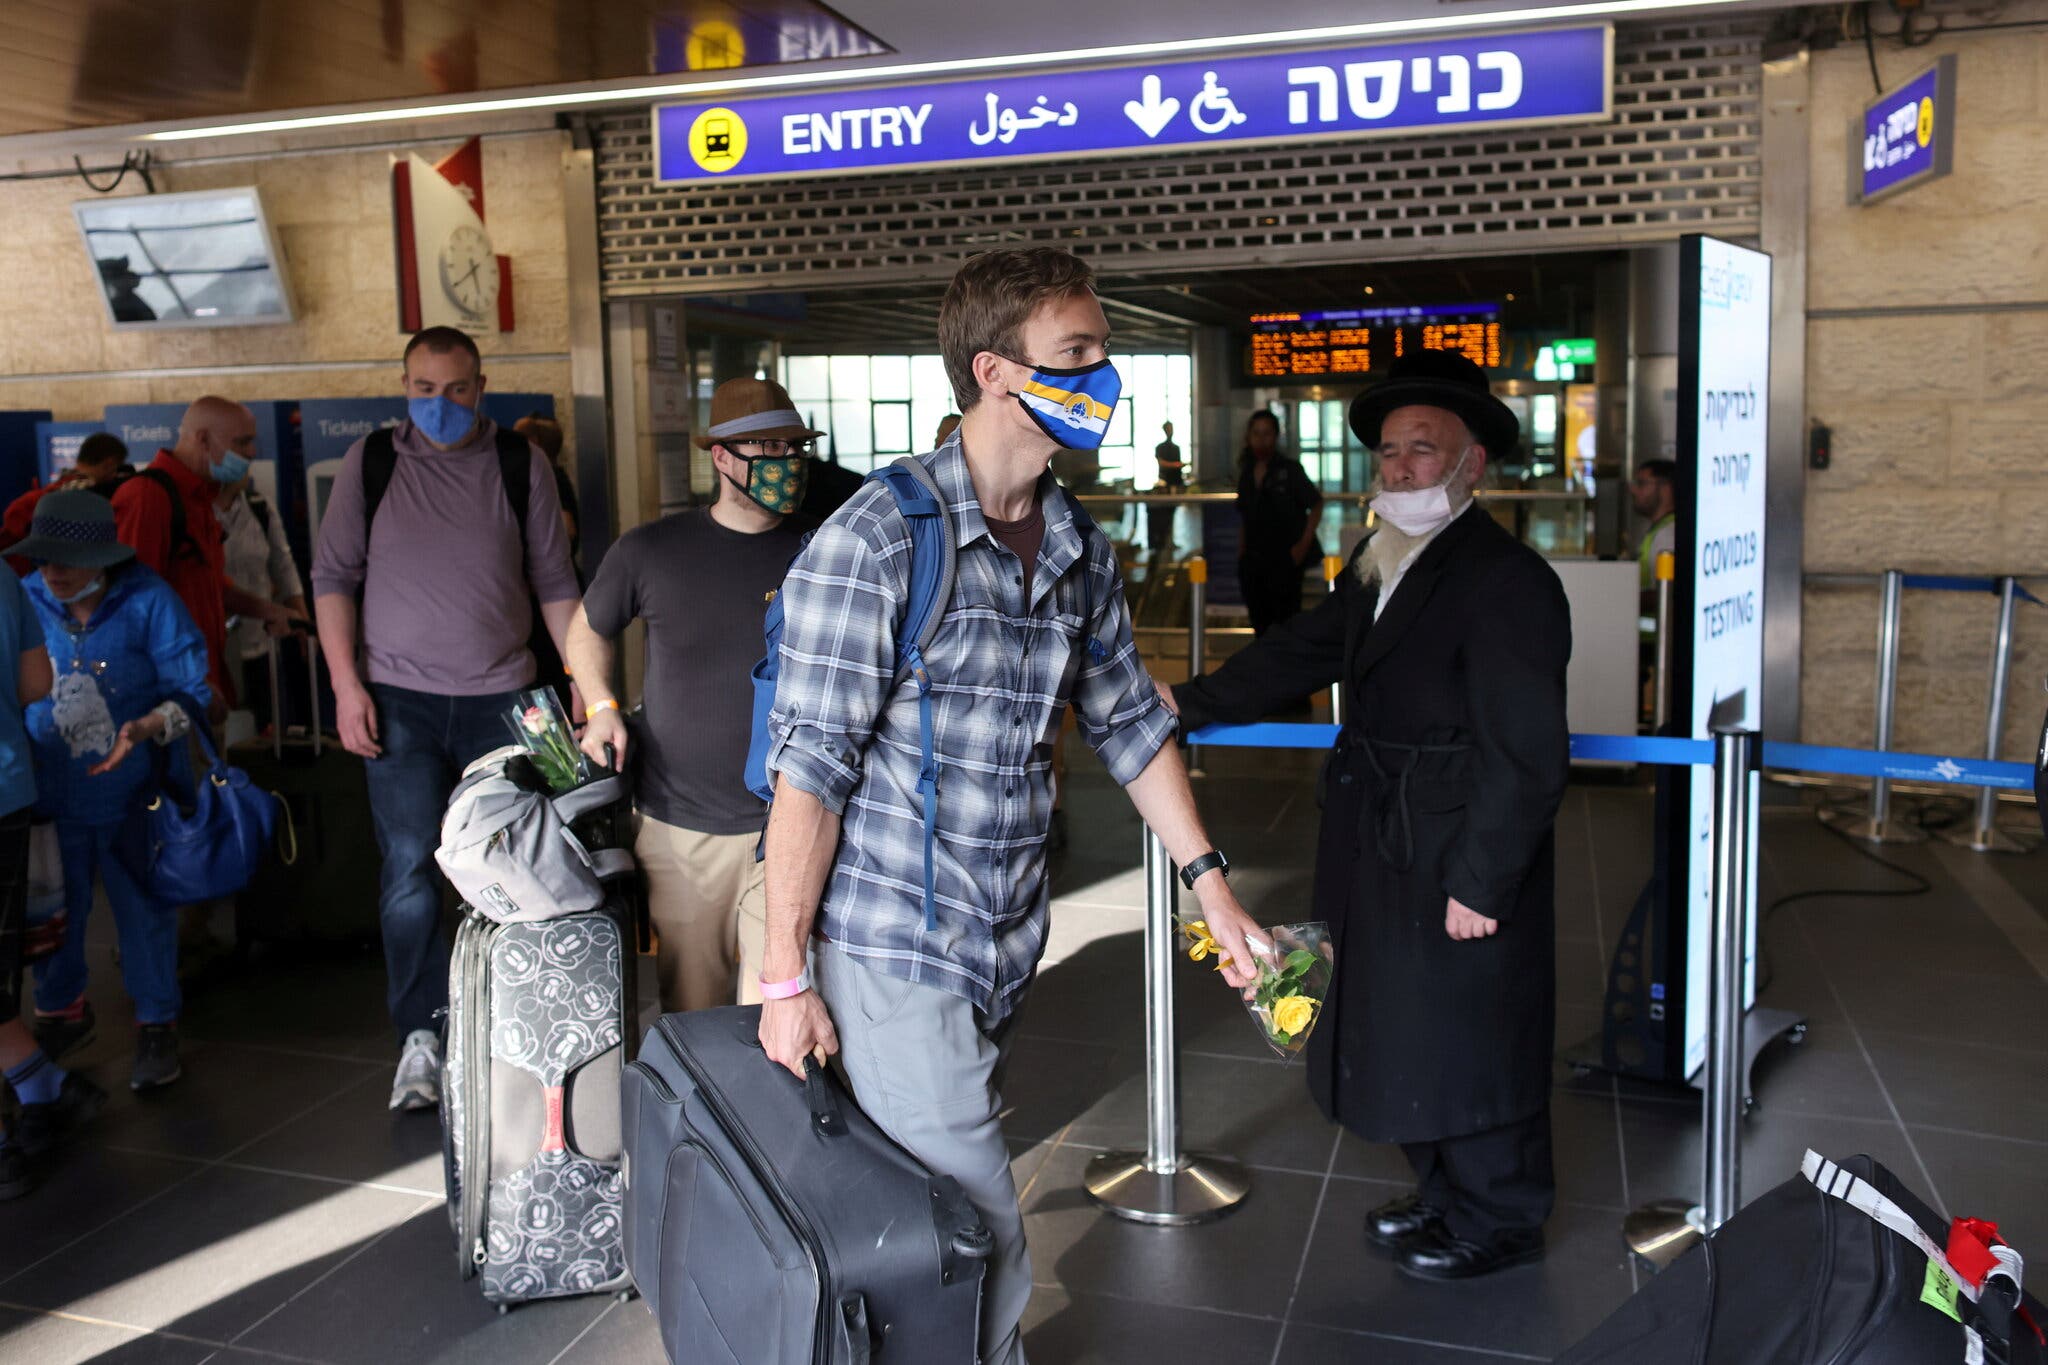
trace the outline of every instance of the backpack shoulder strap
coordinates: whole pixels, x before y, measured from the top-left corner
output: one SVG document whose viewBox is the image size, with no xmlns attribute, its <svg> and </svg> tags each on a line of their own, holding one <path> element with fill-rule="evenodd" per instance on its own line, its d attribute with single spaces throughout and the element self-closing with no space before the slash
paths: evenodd
<svg viewBox="0 0 2048 1365">
<path fill-rule="evenodd" d="M 378 428 L 365 436 L 362 468 L 365 546 L 378 510 L 392 479 L 397 460 L 394 436 L 390 428 Z"/>
<path fill-rule="evenodd" d="M 267 537 L 271 526 L 271 512 L 268 502 L 252 488 L 245 493 L 246 504 Z"/>
<path fill-rule="evenodd" d="M 870 475 L 887 486 L 906 522 L 911 536 L 910 584 L 896 647 L 899 676 L 906 673 L 916 684 L 919 704 L 920 750 L 919 790 L 923 801 L 924 848 L 923 911 L 926 932 L 936 931 L 935 866 L 938 766 L 935 754 L 931 682 L 924 655 L 935 635 L 955 586 L 957 553 L 943 496 L 928 470 L 913 457 L 903 457 Z"/>
<path fill-rule="evenodd" d="M 528 513 L 530 506 L 532 459 L 531 448 L 525 436 L 500 426 L 495 433 L 497 453 L 501 482 L 519 533 L 522 566 L 529 561 Z"/>
<path fill-rule="evenodd" d="M 153 467 L 144 467 L 135 473 L 163 491 L 169 505 L 171 525 L 171 539 L 170 560 L 200 556 L 200 550 L 189 529 L 186 509 L 181 491 L 168 473 Z"/>
<path fill-rule="evenodd" d="M 889 489 L 906 521 L 912 541 L 909 589 L 897 642 L 899 670 L 908 667 L 914 654 L 921 668 L 923 655 L 936 635 L 956 583 L 957 552 L 943 496 L 928 470 L 914 457 L 904 456 L 870 475 Z"/>
</svg>

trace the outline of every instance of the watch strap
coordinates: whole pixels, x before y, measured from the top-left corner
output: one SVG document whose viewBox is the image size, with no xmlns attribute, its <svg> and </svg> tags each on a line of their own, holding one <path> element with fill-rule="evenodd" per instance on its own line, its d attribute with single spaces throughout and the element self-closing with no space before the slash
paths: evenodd
<svg viewBox="0 0 2048 1365">
<path fill-rule="evenodd" d="M 1180 869 L 1179 875 L 1184 886 L 1192 891 L 1196 881 L 1211 870 L 1220 870 L 1227 877 L 1229 870 L 1228 860 L 1219 850 L 1212 850 L 1192 860 Z"/>
</svg>

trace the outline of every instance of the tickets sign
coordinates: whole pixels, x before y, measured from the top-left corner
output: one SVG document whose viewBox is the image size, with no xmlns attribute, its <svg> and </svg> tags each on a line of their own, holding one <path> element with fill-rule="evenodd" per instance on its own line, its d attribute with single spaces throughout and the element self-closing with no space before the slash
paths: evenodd
<svg viewBox="0 0 2048 1365">
<path fill-rule="evenodd" d="M 1901 86 L 1865 106 L 1858 125 L 1851 128 L 1851 202 L 1867 203 L 1950 173 L 1953 156 L 1956 57 L 1949 55 Z"/>
<path fill-rule="evenodd" d="M 1610 117 L 1612 27 L 1599 25 L 1380 45 L 1064 70 L 898 87 L 876 86 L 732 100 L 709 99 L 657 106 L 653 114 L 657 181 L 668 183 L 758 179 L 1018 159 L 1055 159 L 1170 148 L 1598 120 Z"/>
</svg>

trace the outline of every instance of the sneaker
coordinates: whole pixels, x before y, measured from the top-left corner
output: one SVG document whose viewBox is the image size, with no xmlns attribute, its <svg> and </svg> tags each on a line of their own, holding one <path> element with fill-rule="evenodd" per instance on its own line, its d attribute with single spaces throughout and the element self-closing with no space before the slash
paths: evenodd
<svg viewBox="0 0 2048 1365">
<path fill-rule="evenodd" d="M 156 1025 L 144 1025 L 139 1028 L 137 1046 L 130 1082 L 131 1090 L 141 1092 L 165 1087 L 179 1079 L 183 1073 L 179 1058 L 175 1024 Z"/>
<path fill-rule="evenodd" d="M 75 1017 L 65 1014 L 36 1014 L 32 1026 L 32 1032 L 42 1052 L 53 1062 L 62 1060 L 64 1056 L 92 1042 L 96 1036 L 96 1019 L 91 1003 L 82 1003 L 80 1014 Z"/>
<path fill-rule="evenodd" d="M 441 1048 L 438 1037 L 430 1030 L 415 1030 L 406 1038 L 394 1080 L 389 1109 L 396 1111 L 419 1111 L 438 1107 L 440 1100 Z"/>
<path fill-rule="evenodd" d="M 108 1098 L 101 1088 L 76 1071 L 65 1074 L 58 1096 L 49 1102 L 22 1105 L 15 1126 L 15 1139 L 29 1156 L 38 1156 L 54 1148 L 78 1128 L 96 1116 Z"/>
<path fill-rule="evenodd" d="M 31 1162 L 20 1146 L 11 1141 L 0 1141 L 0 1201 L 12 1200 L 28 1193 L 38 1182 Z"/>
</svg>

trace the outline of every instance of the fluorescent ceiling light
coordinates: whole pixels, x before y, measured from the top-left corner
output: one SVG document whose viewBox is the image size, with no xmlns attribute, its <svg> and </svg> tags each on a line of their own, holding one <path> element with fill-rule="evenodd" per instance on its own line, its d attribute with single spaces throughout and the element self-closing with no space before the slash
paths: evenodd
<svg viewBox="0 0 2048 1365">
<path fill-rule="evenodd" d="M 1260 45 L 1284 45 L 1452 30 L 1463 32 L 1542 21 L 1616 17 L 1679 9 L 1694 10 L 1755 2 L 1751 0 L 1590 0 L 1584 3 L 1529 7 L 1478 14 L 1441 15 L 1307 29 L 869 67 L 840 67 L 719 80 L 687 80 L 633 87 L 596 88 L 428 105 L 382 107 L 373 109 L 166 130 L 141 135 L 139 141 L 170 142 L 595 104 L 626 103 L 644 99 L 831 85 L 851 85 L 902 77 L 918 77 L 1030 66 L 1067 64 L 1130 57 L 1157 57 Z"/>
</svg>

